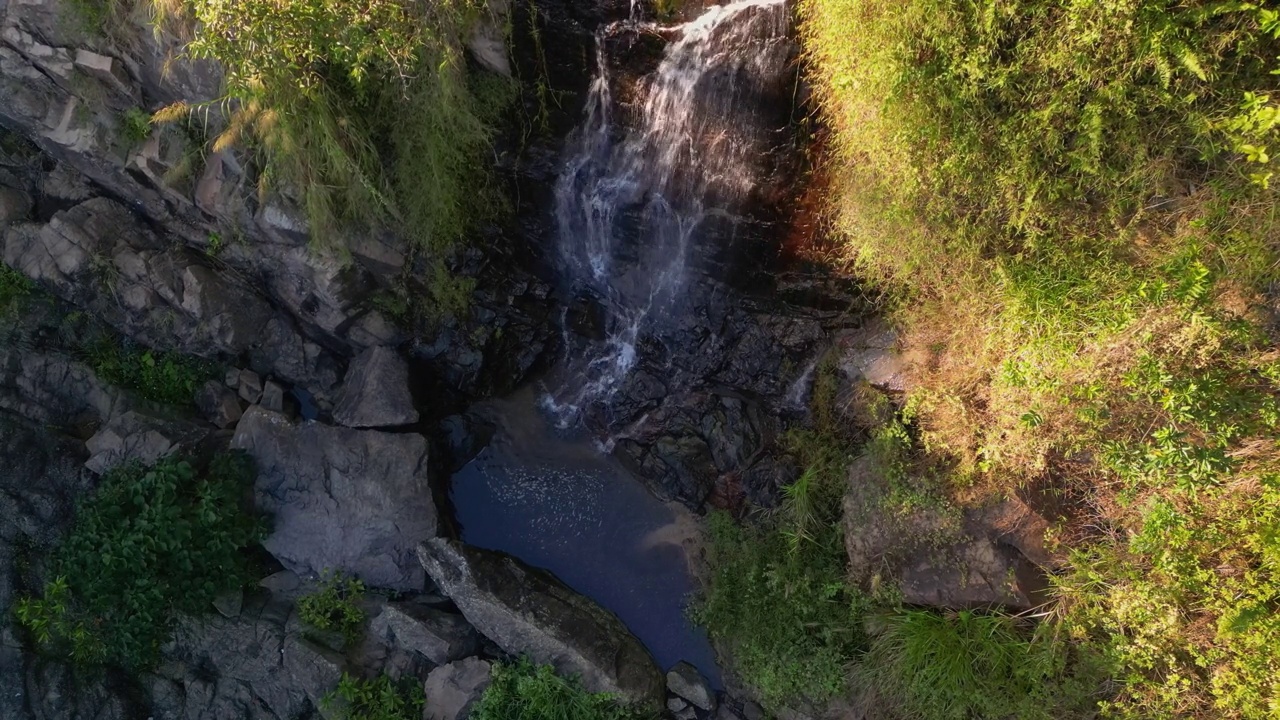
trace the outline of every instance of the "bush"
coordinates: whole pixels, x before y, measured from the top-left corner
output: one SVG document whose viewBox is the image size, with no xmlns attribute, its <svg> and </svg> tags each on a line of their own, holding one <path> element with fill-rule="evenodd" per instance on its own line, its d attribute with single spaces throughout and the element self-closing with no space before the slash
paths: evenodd
<svg viewBox="0 0 1280 720">
<path fill-rule="evenodd" d="M 373 680 L 362 680 L 344 673 L 337 688 L 322 699 L 321 704 L 338 720 L 420 720 L 424 701 L 423 688 L 419 682 L 410 680 L 401 684 L 394 683 L 387 675 L 382 675 Z"/>
<path fill-rule="evenodd" d="M 349 644 L 359 639 L 365 615 L 359 604 L 365 589 L 364 584 L 356 578 L 344 578 L 334 572 L 326 576 L 320 589 L 301 598 L 298 604 L 300 617 L 303 622 L 319 630 L 340 632 Z"/>
<path fill-rule="evenodd" d="M 137 391 L 143 397 L 149 400 L 174 405 L 192 405 L 197 390 L 206 382 L 219 376 L 221 368 L 218 364 L 173 352 L 161 352 L 105 340 L 89 346 L 85 352 L 86 360 L 100 379 L 117 386 Z"/>
<path fill-rule="evenodd" d="M 34 285 L 27 276 L 5 264 L 0 263 L 0 310 L 10 308 L 14 302 L 31 294 L 34 290 Z"/>
<path fill-rule="evenodd" d="M 514 664 L 495 664 L 492 682 L 470 714 L 470 720 L 655 720 L 657 716 L 622 705 L 613 695 L 588 693 L 575 681 L 559 677 L 549 665 L 535 666 L 525 658 Z"/>
<path fill-rule="evenodd" d="M 201 473 L 189 461 L 170 457 L 148 468 L 133 464 L 120 466 L 104 476 L 97 491 L 79 507 L 70 535 L 54 554 L 50 568 L 51 579 L 40 598 L 24 598 L 15 606 L 19 620 L 44 645 L 68 654 L 80 665 L 109 663 L 133 670 L 145 670 L 157 661 L 160 645 L 167 640 L 178 613 L 206 613 L 217 595 L 250 580 L 243 550 L 261 538 L 264 527 L 242 508 L 242 499 L 254 476 L 251 462 L 242 454 L 217 455 Z"/>
</svg>

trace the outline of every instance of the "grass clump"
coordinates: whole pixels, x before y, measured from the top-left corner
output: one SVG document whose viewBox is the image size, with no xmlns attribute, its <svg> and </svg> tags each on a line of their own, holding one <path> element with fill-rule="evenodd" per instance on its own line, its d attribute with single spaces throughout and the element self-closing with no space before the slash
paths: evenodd
<svg viewBox="0 0 1280 720">
<path fill-rule="evenodd" d="M 124 345 L 109 341 L 102 341 L 91 346 L 85 353 L 87 361 L 99 378 L 109 383 L 135 391 L 148 400 L 174 405 L 191 405 L 194 401 L 194 394 L 205 382 L 218 376 L 220 369 L 218 364 L 173 352 L 163 352 Z"/>
<path fill-rule="evenodd" d="M 890 291 L 905 347 L 913 357 L 911 401 L 923 451 L 934 466 L 949 468 L 943 489 L 955 498 L 975 502 L 1032 482 L 1063 499 L 1072 513 L 1057 539 L 1070 556 L 1051 621 L 1063 636 L 1108 662 L 1116 690 L 1097 706 L 1106 717 L 1267 718 L 1280 706 L 1280 647 L 1274 642 L 1277 575 L 1272 487 L 1280 469 L 1274 441 L 1280 388 L 1271 311 L 1280 241 L 1271 153 L 1279 118 L 1274 90 L 1280 13 L 1257 2 L 1038 1 L 967 4 L 938 0 L 804 0 L 800 29 L 823 115 L 832 129 L 833 225 L 846 240 L 849 265 Z"/>
<path fill-rule="evenodd" d="M 127 109 L 120 117 L 120 135 L 126 146 L 131 148 L 140 144 L 150 136 L 152 130 L 151 115 L 140 108 L 135 107 Z"/>
<path fill-rule="evenodd" d="M 872 698 L 886 715 L 937 720 L 969 720 L 975 718 L 1009 718 L 1055 720 L 1066 717 L 1089 715 L 1093 701 L 1090 694 L 1098 685 L 1098 678 L 1089 672 L 1080 672 L 1067 644 L 1049 636 L 1042 625 L 1039 632 L 1009 617 L 965 611 L 943 614 L 921 610 L 902 610 L 882 618 L 855 676 L 864 697 Z"/>
<path fill-rule="evenodd" d="M 365 587 L 362 581 L 354 578 L 345 578 L 336 573 L 331 573 L 324 578 L 320 589 L 301 598 L 298 604 L 299 615 L 303 622 L 318 630 L 340 632 L 347 643 L 351 643 L 359 639 L 365 615 L 359 604 L 364 595 Z"/>
<path fill-rule="evenodd" d="M 381 675 L 372 680 L 364 680 L 344 673 L 337 688 L 323 698 L 320 704 L 338 720 L 419 720 L 422 716 L 422 707 L 425 701 L 422 684 L 415 682 L 395 683 L 387 675 Z"/>
<path fill-rule="evenodd" d="M 469 720 L 656 720 L 656 715 L 623 705 L 615 696 L 605 693 L 590 693 L 583 689 L 577 681 L 558 676 L 551 666 L 534 664 L 525 658 L 513 664 L 494 664 L 491 683 L 471 712 Z"/>
<path fill-rule="evenodd" d="M 53 555 L 49 580 L 41 596 L 24 598 L 15 605 L 18 619 L 40 643 L 84 665 L 112 664 L 132 670 L 144 670 L 154 665 L 179 613 L 207 613 L 218 594 L 248 581 L 248 565 L 242 550 L 261 539 L 262 524 L 242 507 L 242 495 L 253 479 L 252 463 L 242 454 L 219 455 L 198 469 L 189 459 L 167 458 L 148 468 L 135 464 L 122 465 L 105 475 L 95 493 L 79 507 L 71 533 Z"/>
</svg>

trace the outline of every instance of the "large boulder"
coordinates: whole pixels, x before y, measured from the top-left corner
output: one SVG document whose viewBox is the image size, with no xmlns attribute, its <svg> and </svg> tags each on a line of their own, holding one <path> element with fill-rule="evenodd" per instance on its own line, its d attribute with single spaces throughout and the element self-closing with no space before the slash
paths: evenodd
<svg viewBox="0 0 1280 720">
<path fill-rule="evenodd" d="M 408 383 L 408 367 L 406 361 L 392 348 L 379 346 L 365 350 L 351 363 L 333 415 L 336 422 L 344 426 L 361 428 L 398 426 L 416 423 L 420 416 L 414 406 Z"/>
<path fill-rule="evenodd" d="M 428 450 L 425 438 L 414 434 L 395 434 L 333 427 L 313 422 L 293 423 L 285 416 L 256 406 L 247 411 L 238 425 L 231 446 L 247 451 L 257 462 L 259 474 L 254 490 L 258 508 L 274 515 L 273 530 L 263 545 L 289 569 L 306 576 L 334 569 L 359 578 L 369 585 L 403 591 L 421 590 L 425 575 L 413 552 L 418 543 L 436 534 L 438 518 L 428 478 Z"/>
<path fill-rule="evenodd" d="M 479 648 L 479 636 L 463 617 L 421 604 L 402 602 L 393 602 L 387 604 L 377 616 L 370 622 L 369 635 L 379 641 L 406 651 L 419 654 L 435 665 L 443 665 L 475 653 Z"/>
<path fill-rule="evenodd" d="M 560 673 L 579 676 L 588 691 L 616 693 L 626 700 L 658 710 L 665 699 L 665 679 L 647 650 L 613 614 L 569 588 L 549 572 L 533 568 L 504 553 L 478 548 L 445 538 L 434 538 L 419 546 L 419 558 L 434 582 L 451 598 L 471 624 L 509 654 L 527 656 L 537 663 L 550 664 Z"/>
</svg>

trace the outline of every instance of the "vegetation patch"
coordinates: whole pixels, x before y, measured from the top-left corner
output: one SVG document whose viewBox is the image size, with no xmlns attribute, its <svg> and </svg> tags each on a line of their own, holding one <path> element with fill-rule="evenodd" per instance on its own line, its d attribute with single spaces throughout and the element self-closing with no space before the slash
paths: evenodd
<svg viewBox="0 0 1280 720">
<path fill-rule="evenodd" d="M 384 674 L 372 680 L 364 680 L 344 673 L 337 687 L 320 701 L 322 706 L 338 720 L 420 720 L 423 716 L 424 693 L 422 684 L 406 677 L 407 682 L 397 683 Z"/>
<path fill-rule="evenodd" d="M 323 579 L 321 588 L 301 598 L 298 604 L 299 616 L 303 622 L 318 630 L 339 632 L 348 644 L 358 641 L 366 615 L 359 604 L 364 595 L 365 587 L 362 581 L 354 578 L 345 578 L 336 573 L 330 573 Z"/>
<path fill-rule="evenodd" d="M 69 656 L 80 665 L 114 664 L 131 670 L 146 670 L 158 660 L 160 645 L 167 640 L 178 614 L 207 613 L 217 595 L 250 580 L 244 549 L 262 539 L 263 525 L 242 507 L 242 497 L 254 478 L 252 463 L 244 454 L 224 454 L 199 467 L 188 459 L 168 458 L 149 468 L 134 464 L 120 466 L 105 475 L 95 493 L 78 508 L 72 532 L 51 558 L 50 577 L 41 596 L 24 598 L 15 605 L 18 619 L 44 647 Z"/>
<path fill-rule="evenodd" d="M 0 263 L 0 309 L 12 309 L 16 302 L 26 297 L 35 291 L 35 285 L 28 277 L 19 271 L 5 264 Z"/>
<path fill-rule="evenodd" d="M 1047 623 L 1054 636 L 1069 639 L 1076 655 L 1102 658 L 1111 675 L 1111 692 L 1093 707 L 1062 716 L 1270 718 L 1280 706 L 1275 496 L 1280 461 L 1275 442 L 1280 394 L 1273 312 L 1278 240 L 1272 153 L 1280 118 L 1275 91 L 1280 13 L 1262 3 L 1045 0 L 966 4 L 940 0 L 804 0 L 800 6 L 803 44 L 833 145 L 831 223 L 845 241 L 849 266 L 889 292 L 913 365 L 910 404 L 926 464 L 944 469 L 942 491 L 958 502 L 979 502 L 1032 482 L 1061 498 L 1072 514 L 1056 539 L 1070 559 Z M 994 709 L 939 697 L 919 701 L 918 709 L 963 707 L 972 717 L 1005 717 Z"/>
<path fill-rule="evenodd" d="M 536 666 L 525 658 L 515 664 L 494 664 L 492 682 L 470 714 L 470 720 L 656 720 L 656 716 L 624 705 L 613 695 L 588 693 L 577 681 L 558 676 L 549 665 Z"/>
<path fill-rule="evenodd" d="M 174 352 L 163 352 L 141 348 L 108 340 L 104 340 L 91 345 L 84 353 L 86 360 L 100 379 L 117 386 L 137 391 L 143 397 L 149 400 L 174 405 L 189 405 L 193 403 L 195 392 L 206 382 L 219 376 L 221 368 L 219 364 Z"/>
</svg>

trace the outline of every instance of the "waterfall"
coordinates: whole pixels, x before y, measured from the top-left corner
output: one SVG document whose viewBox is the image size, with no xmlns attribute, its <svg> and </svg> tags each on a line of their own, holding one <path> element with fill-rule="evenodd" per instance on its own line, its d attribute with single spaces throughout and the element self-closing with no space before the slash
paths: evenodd
<svg viewBox="0 0 1280 720">
<path fill-rule="evenodd" d="M 574 361 L 573 377 L 545 401 L 566 426 L 592 403 L 607 403 L 637 363 L 638 342 L 690 309 L 681 304 L 700 252 L 714 239 L 717 221 L 736 218 L 756 184 L 763 139 L 752 118 L 754 85 L 785 70 L 789 54 L 788 15 L 784 0 L 743 0 L 709 8 L 692 22 L 668 28 L 629 20 L 602 28 L 597 35 L 597 70 L 591 86 L 583 123 L 572 136 L 555 193 L 560 257 L 566 281 L 576 290 L 592 293 L 605 309 L 607 337 Z M 615 107 L 606 38 L 619 31 L 654 32 L 673 37 L 656 69 L 638 87 L 642 105 L 627 114 Z"/>
</svg>

